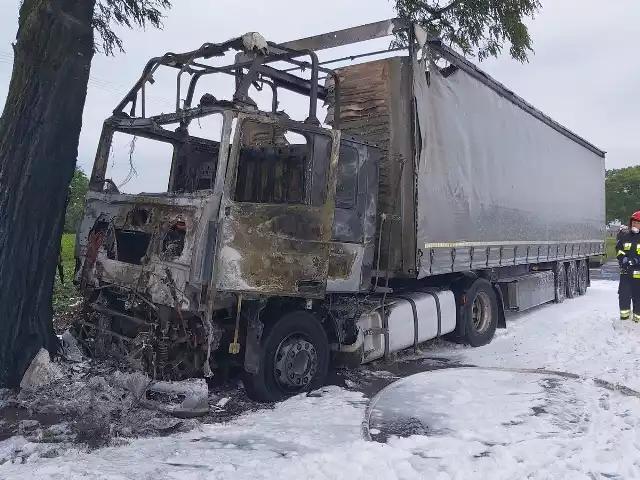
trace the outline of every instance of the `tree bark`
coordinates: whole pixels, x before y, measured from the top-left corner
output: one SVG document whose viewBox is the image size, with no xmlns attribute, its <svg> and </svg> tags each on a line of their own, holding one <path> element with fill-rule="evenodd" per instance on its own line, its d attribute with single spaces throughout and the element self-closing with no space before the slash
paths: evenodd
<svg viewBox="0 0 640 480">
<path fill-rule="evenodd" d="M 68 190 L 74 171 L 92 58 L 94 53 L 92 23 L 95 0 L 24 0 L 20 9 L 17 39 L 14 49 L 14 65 L 6 103 L 0 121 L 0 387 L 17 388 L 25 371 L 41 347 L 53 352 L 57 345 L 52 322 L 52 294 L 57 260 L 64 220 L 64 208 Z"/>
</svg>

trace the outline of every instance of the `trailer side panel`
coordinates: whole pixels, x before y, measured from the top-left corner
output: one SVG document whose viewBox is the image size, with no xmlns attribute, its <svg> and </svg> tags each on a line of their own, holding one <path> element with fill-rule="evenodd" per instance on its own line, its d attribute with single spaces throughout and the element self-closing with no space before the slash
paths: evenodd
<svg viewBox="0 0 640 480">
<path fill-rule="evenodd" d="M 538 119 L 464 71 L 455 69 L 446 76 L 432 69 L 427 78 L 424 65 L 416 60 L 414 84 L 421 141 L 418 163 L 417 202 L 417 237 L 420 277 L 455 271 L 584 257 L 604 253 L 604 154 L 586 148 Z"/>
</svg>

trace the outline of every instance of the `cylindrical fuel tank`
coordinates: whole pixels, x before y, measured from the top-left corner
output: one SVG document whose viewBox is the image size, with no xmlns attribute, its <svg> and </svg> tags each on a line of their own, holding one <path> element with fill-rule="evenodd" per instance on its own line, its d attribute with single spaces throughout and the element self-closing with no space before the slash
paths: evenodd
<svg viewBox="0 0 640 480">
<path fill-rule="evenodd" d="M 362 364 L 384 357 L 385 351 L 386 339 L 388 339 L 388 353 L 394 353 L 442 335 L 448 334 L 455 330 L 456 324 L 456 306 L 454 294 L 449 290 L 441 291 L 421 291 L 389 296 L 385 305 L 385 311 L 388 318 L 388 337 L 384 333 L 383 314 L 380 308 L 364 314 L 359 318 L 358 325 L 364 333 L 364 355 Z"/>
</svg>

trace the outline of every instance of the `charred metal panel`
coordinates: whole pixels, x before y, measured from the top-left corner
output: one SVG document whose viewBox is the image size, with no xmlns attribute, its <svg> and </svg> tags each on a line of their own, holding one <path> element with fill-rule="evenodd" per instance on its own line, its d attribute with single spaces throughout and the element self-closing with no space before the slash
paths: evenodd
<svg viewBox="0 0 640 480">
<path fill-rule="evenodd" d="M 347 45 L 392 35 L 399 29 L 405 29 L 409 26 L 407 22 L 399 18 L 395 18 L 350 28 L 296 40 L 280 44 L 283 47 L 294 50 L 313 50 L 315 51 Z"/>
<path fill-rule="evenodd" d="M 256 204 L 234 204 L 229 206 L 219 231 L 219 244 L 223 247 L 218 251 L 216 278 L 216 288 L 221 291 L 250 292 L 279 295 L 301 295 L 300 284 L 316 286 L 304 294 L 317 297 L 324 296 L 328 266 L 329 242 L 321 240 L 325 237 L 326 222 L 324 210 L 302 206 L 284 208 L 278 205 Z"/>
<path fill-rule="evenodd" d="M 333 240 L 338 242 L 357 243 L 362 243 L 364 235 L 362 218 L 355 211 L 344 209 L 340 209 L 336 208 L 333 227 Z"/>
<path fill-rule="evenodd" d="M 378 172 L 381 150 L 376 147 L 366 145 L 353 141 L 342 140 L 338 165 L 336 193 L 336 210 L 333 229 L 333 240 L 341 242 L 367 244 L 374 241 L 376 225 L 375 221 L 378 189 Z"/>
<path fill-rule="evenodd" d="M 201 190 L 212 190 L 215 178 L 219 149 L 219 144 L 208 146 L 199 145 L 188 141 L 180 144 L 175 148 L 174 159 L 169 186 L 169 191 L 178 192 L 193 192 Z"/>
<path fill-rule="evenodd" d="M 209 230 L 208 221 L 215 212 L 218 204 L 210 193 L 177 195 L 173 194 L 154 195 L 150 194 L 133 195 L 100 193 L 91 191 L 87 194 L 84 217 L 77 235 L 77 252 L 81 262 L 77 280 L 88 289 L 110 284 L 121 286 L 146 295 L 154 302 L 161 305 L 173 306 L 179 301 L 183 310 L 198 309 L 197 300 L 187 292 L 195 292 L 206 280 L 202 278 L 202 258 Z M 91 248 L 90 237 L 97 243 Z M 129 240 L 136 237 L 144 241 Z"/>
<path fill-rule="evenodd" d="M 344 133 L 358 136 L 379 146 L 383 152 L 380 162 L 378 197 L 378 214 L 385 214 L 386 218 L 382 233 L 380 263 L 381 269 L 390 269 L 393 275 L 414 275 L 416 266 L 414 184 L 411 124 L 411 82 L 408 62 L 402 58 L 390 58 L 341 68 L 336 70 L 340 80 L 341 102 L 340 128 Z M 326 123 L 334 124 L 333 107 L 334 99 L 331 95 L 327 102 L 329 106 Z M 377 245 L 380 232 L 380 216 L 377 217 L 378 226 L 375 241 Z"/>
<path fill-rule="evenodd" d="M 341 140 L 336 186 L 336 205 L 332 237 L 333 242 L 329 262 L 329 274 L 327 290 L 333 292 L 355 292 L 370 289 L 375 249 L 376 209 L 378 185 L 378 169 L 381 152 L 378 148 L 353 140 Z M 357 257 L 354 262 L 352 252 L 357 252 Z M 353 271 L 351 265 L 355 265 L 358 271 Z"/>
<path fill-rule="evenodd" d="M 340 133 L 271 118 L 241 114 L 234 141 L 220 217 L 215 272 L 215 285 L 217 291 L 323 298 L 325 294 L 329 261 L 330 243 L 334 218 L 334 195 Z M 250 186 L 238 187 L 242 183 L 236 179 L 247 172 L 248 165 L 262 166 L 259 161 L 242 161 L 246 151 L 252 154 L 273 153 L 260 158 L 268 162 L 270 157 L 276 162 L 289 146 L 275 147 L 272 138 L 265 144 L 258 142 L 260 151 L 255 151 L 254 133 L 260 128 L 245 131 L 244 126 L 247 122 L 302 131 L 306 134 L 312 158 L 303 158 L 299 163 L 304 164 L 303 191 L 305 197 L 289 203 L 278 182 L 269 179 L 269 172 L 255 173 L 252 183 L 264 187 L 255 199 Z M 245 203 L 245 193 L 253 201 Z M 258 203 L 262 198 L 266 203 Z"/>
<path fill-rule="evenodd" d="M 279 204 L 298 204 L 304 202 L 305 194 L 304 176 L 308 159 L 309 148 L 305 145 L 283 146 L 279 147 L 272 145 L 260 145 L 253 149 L 245 149 L 239 161 L 235 193 L 234 197 L 237 201 Z"/>
<path fill-rule="evenodd" d="M 332 243 L 330 252 L 327 285 L 327 291 L 336 293 L 359 292 L 368 287 L 368 285 L 363 285 L 363 266 L 365 255 L 365 247 L 362 245 L 343 243 Z"/>
</svg>

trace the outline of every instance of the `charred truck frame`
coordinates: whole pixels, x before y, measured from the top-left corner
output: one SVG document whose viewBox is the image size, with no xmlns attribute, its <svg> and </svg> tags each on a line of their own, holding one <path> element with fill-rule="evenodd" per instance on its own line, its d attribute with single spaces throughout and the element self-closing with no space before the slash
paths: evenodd
<svg viewBox="0 0 640 480">
<path fill-rule="evenodd" d="M 505 313 L 584 294 L 589 283 L 588 257 L 604 253 L 604 153 L 535 109 L 437 40 L 429 40 L 420 27 L 395 19 L 282 44 L 269 43 L 256 33 L 182 54 L 169 53 L 149 61 L 139 81 L 104 123 L 76 247 L 76 278 L 85 299 L 85 314 L 77 326 L 81 341 L 96 354 L 121 356 L 156 378 L 177 379 L 222 371 L 231 364 L 242 368 L 246 392 L 254 399 L 271 401 L 322 385 L 330 362 L 356 366 L 449 334 L 475 347 L 489 343 L 497 327 L 505 327 Z M 171 144 L 174 152 L 167 193 L 123 195 L 105 173 L 115 131 Z M 401 33 L 409 45 L 396 56 L 330 70 L 319 62 L 316 51 Z M 160 67 L 177 69 L 176 112 L 147 117 L 146 90 Z M 197 82 L 215 73 L 235 76 L 236 94 L 225 100 L 206 94 L 193 106 Z M 280 88 L 308 96 L 308 118 L 297 122 L 277 110 Z M 192 120 L 216 114 L 223 117 L 220 143 L 189 135 Z M 272 111 L 260 111 L 249 95 L 250 88 L 272 88 Z M 204 62 L 231 50 L 238 51 L 234 64 L 216 68 Z M 328 105 L 327 129 L 316 118 L 319 100 Z M 187 73 L 191 78 L 182 106 L 180 81 Z M 305 143 L 291 143 L 285 134 L 295 132 Z M 311 78 L 291 73 L 307 69 Z M 274 68 L 277 62 L 290 64 L 287 68 Z"/>
</svg>

